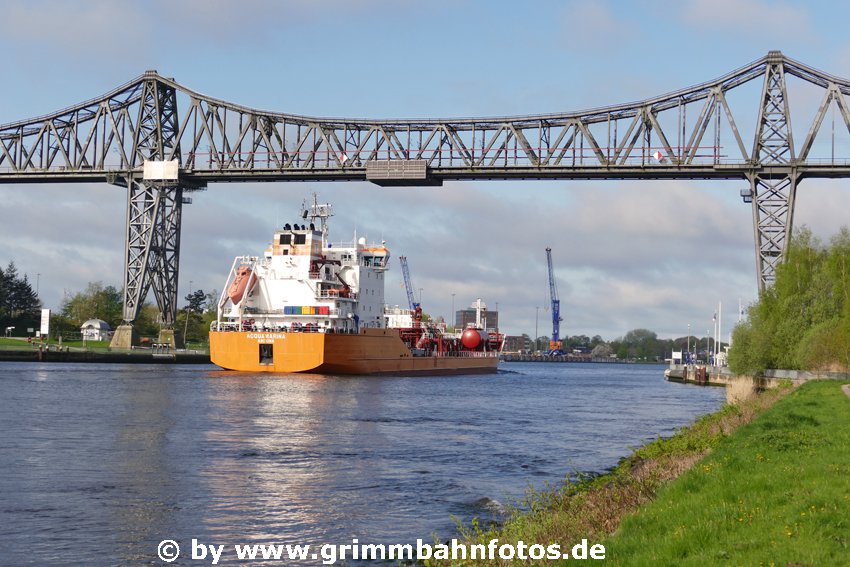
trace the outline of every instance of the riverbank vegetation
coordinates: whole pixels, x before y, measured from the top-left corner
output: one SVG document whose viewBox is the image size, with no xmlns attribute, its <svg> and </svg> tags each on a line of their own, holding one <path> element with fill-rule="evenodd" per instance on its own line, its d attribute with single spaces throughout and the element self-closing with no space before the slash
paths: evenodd
<svg viewBox="0 0 850 567">
<path fill-rule="evenodd" d="M 602 475 L 578 475 L 565 481 L 561 486 L 549 487 L 542 491 L 531 491 L 520 505 L 510 513 L 503 525 L 487 529 L 474 522 L 471 527 L 461 527 L 462 536 L 469 544 L 486 543 L 495 538 L 501 543 L 515 543 L 522 540 L 525 544 L 558 542 L 566 547 L 586 539 L 591 542 L 605 542 L 610 558 L 627 556 L 617 551 L 621 543 L 608 539 L 618 528 L 623 518 L 653 500 L 665 486 L 718 447 L 739 427 L 752 421 L 767 408 L 791 391 L 790 383 L 754 396 L 733 405 L 726 405 L 718 412 L 702 417 L 689 427 L 681 430 L 671 437 L 654 441 L 638 449 L 609 473 Z M 670 529 L 675 531 L 678 525 L 676 516 L 670 515 L 667 520 L 675 524 Z M 679 564 L 672 559 L 658 564 Z M 633 564 L 630 560 L 622 564 Z"/>
<path fill-rule="evenodd" d="M 661 491 L 656 499 L 623 522 L 618 533 L 604 543 L 614 565 L 846 565 L 850 551 L 850 479 L 850 404 L 838 381 L 807 382 L 749 424 L 739 429 L 675 482 Z"/>
<path fill-rule="evenodd" d="M 5 268 L 0 268 L 0 325 L 2 334 L 10 334 L 17 330 L 25 332 L 27 328 L 35 328 L 40 320 L 40 310 L 41 306 L 37 294 L 27 276 L 19 274 L 15 264 L 12 260 Z M 9 333 L 5 333 L 8 328 Z"/>
<path fill-rule="evenodd" d="M 607 341 L 600 336 L 575 335 L 562 337 L 562 349 L 566 352 L 572 352 L 576 349 L 582 352 L 591 353 L 594 359 L 615 357 L 619 360 L 627 360 L 645 362 L 663 362 L 670 357 L 672 351 L 694 351 L 701 360 L 705 360 L 706 354 L 714 351 L 714 337 L 692 335 L 669 339 L 659 338 L 655 332 L 644 328 L 637 328 L 626 332 L 623 336 Z M 535 350 L 534 339 L 522 334 L 523 344 L 528 345 L 528 350 L 547 351 L 549 347 L 549 335 L 538 336 Z M 721 352 L 724 343 L 718 342 Z"/>
<path fill-rule="evenodd" d="M 108 323 L 113 330 L 123 322 L 123 292 L 113 286 L 104 286 L 102 282 L 92 282 L 82 291 L 66 296 L 60 307 L 59 313 L 54 314 L 52 321 L 53 336 L 62 335 L 67 343 L 68 338 L 79 337 L 81 324 L 90 319 L 100 319 Z M 206 333 L 215 314 L 210 308 L 215 306 L 217 299 L 215 292 L 208 294 L 201 290 L 196 290 L 185 297 L 186 305 L 178 311 L 175 329 L 186 330 L 187 340 L 191 342 L 206 342 Z M 140 336 L 156 337 L 159 333 L 159 309 L 154 305 L 146 301 L 141 307 L 134 325 Z"/>
<path fill-rule="evenodd" d="M 810 370 L 847 370 L 850 366 L 850 231 L 845 227 L 825 245 L 812 235 L 811 231 L 805 227 L 797 231 L 790 243 L 786 259 L 777 267 L 775 283 L 761 294 L 759 301 L 749 308 L 748 318 L 734 329 L 728 365 L 735 373 L 756 375 L 768 368 Z"/>
</svg>

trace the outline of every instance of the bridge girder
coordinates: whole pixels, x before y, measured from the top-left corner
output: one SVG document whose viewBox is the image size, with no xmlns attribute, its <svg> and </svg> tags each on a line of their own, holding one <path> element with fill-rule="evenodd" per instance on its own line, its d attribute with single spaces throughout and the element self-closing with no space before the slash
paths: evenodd
<svg viewBox="0 0 850 567">
<path fill-rule="evenodd" d="M 836 159 L 835 131 L 850 133 L 850 81 L 825 74 L 774 51 L 764 57 L 715 80 L 647 100 L 577 112 L 508 117 L 389 120 L 322 118 L 257 110 L 199 94 L 152 70 L 103 96 L 42 117 L 0 125 L 0 183 L 73 182 L 107 181 L 128 188 L 127 236 L 125 270 L 125 318 L 132 321 L 149 288 L 153 287 L 165 323 L 173 323 L 176 311 L 177 265 L 183 192 L 204 188 L 209 182 L 256 181 L 372 180 L 389 184 L 438 184 L 445 180 L 504 179 L 738 179 L 746 182 L 752 203 L 760 290 L 771 283 L 789 241 L 797 183 L 807 177 L 850 178 L 850 156 Z M 824 92 L 798 153 L 794 151 L 787 77 Z M 143 164 L 148 161 L 179 161 L 179 180 L 169 185 L 142 179 Z M 740 107 L 737 93 L 763 80 L 758 102 Z M 422 175 L 393 179 L 393 171 L 405 170 L 408 163 Z M 757 112 L 751 144 L 743 128 Z M 824 141 L 831 126 L 832 144 Z"/>
</svg>

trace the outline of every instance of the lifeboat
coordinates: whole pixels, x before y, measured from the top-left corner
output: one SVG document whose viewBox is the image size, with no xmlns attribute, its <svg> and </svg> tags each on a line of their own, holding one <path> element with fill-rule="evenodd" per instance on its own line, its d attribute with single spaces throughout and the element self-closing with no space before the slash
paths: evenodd
<svg viewBox="0 0 850 567">
<path fill-rule="evenodd" d="M 234 304 L 241 302 L 247 290 L 249 280 L 251 280 L 252 271 L 249 266 L 240 266 L 236 272 L 236 276 L 228 290 L 228 296 L 233 303 Z M 251 290 L 256 284 L 256 278 L 253 278 L 251 285 Z"/>
</svg>

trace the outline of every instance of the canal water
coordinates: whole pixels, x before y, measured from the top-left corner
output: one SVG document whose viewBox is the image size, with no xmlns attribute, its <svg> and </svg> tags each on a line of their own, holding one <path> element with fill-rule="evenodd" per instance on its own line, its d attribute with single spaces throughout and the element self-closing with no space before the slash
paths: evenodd
<svg viewBox="0 0 850 567">
<path fill-rule="evenodd" d="M 204 561 L 191 559 L 191 541 L 228 546 L 218 564 L 234 564 L 233 544 L 350 544 L 355 537 L 359 542 L 390 545 L 450 538 L 456 533 L 454 519 L 489 518 L 501 503 L 518 502 L 528 487 L 557 483 L 572 471 L 604 471 L 643 442 L 665 435 L 722 406 L 725 391 L 665 382 L 661 366 L 592 364 L 508 363 L 496 375 L 444 377 L 329 377 L 227 373 L 208 366 L 113 365 L 0 363 L 0 565 L 164 565 L 156 556 L 159 542 L 172 539 L 182 548 L 177 565 L 210 565 L 211 555 Z"/>
</svg>

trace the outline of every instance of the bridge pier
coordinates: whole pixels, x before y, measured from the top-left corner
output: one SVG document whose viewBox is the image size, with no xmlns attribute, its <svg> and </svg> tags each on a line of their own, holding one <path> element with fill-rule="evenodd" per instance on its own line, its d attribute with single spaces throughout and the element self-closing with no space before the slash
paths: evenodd
<svg viewBox="0 0 850 567">
<path fill-rule="evenodd" d="M 775 282 L 776 269 L 786 255 L 791 237 L 798 173 L 793 165 L 796 161 L 792 134 L 785 79 L 784 60 L 780 52 L 771 50 L 766 59 L 765 75 L 759 111 L 758 129 L 753 150 L 753 158 L 762 166 L 757 172 L 748 175 L 753 209 L 758 286 L 761 293 Z"/>
<path fill-rule="evenodd" d="M 176 346 L 173 329 L 176 318 L 180 243 L 183 197 L 183 187 L 166 182 L 137 181 L 131 178 L 128 182 L 128 198 L 125 251 L 123 324 L 113 338 L 111 346 L 115 348 L 128 348 L 136 343 L 138 338 L 133 328 L 133 323 L 137 318 L 142 304 L 152 286 L 160 315 L 161 330 L 160 342 Z"/>
<path fill-rule="evenodd" d="M 786 255 L 792 234 L 794 205 L 798 180 L 795 171 L 788 174 L 773 177 L 756 175 L 750 178 L 750 187 L 752 202 L 758 288 L 761 293 L 775 282 L 777 267 Z"/>
</svg>

